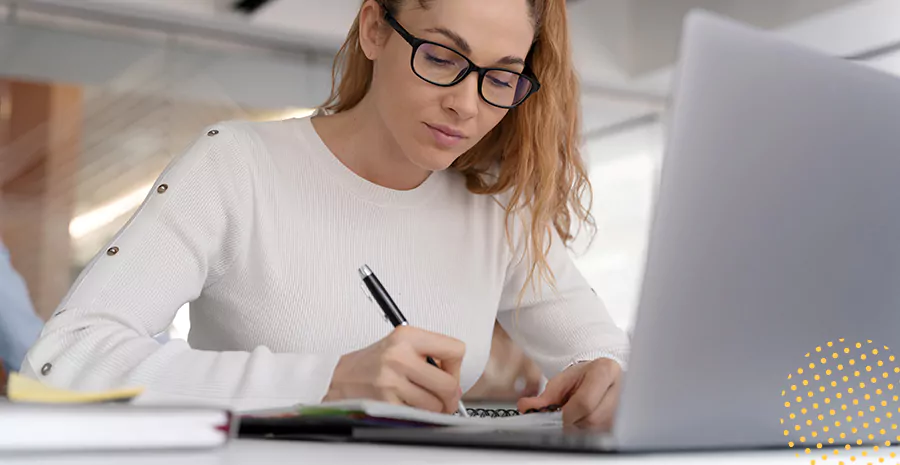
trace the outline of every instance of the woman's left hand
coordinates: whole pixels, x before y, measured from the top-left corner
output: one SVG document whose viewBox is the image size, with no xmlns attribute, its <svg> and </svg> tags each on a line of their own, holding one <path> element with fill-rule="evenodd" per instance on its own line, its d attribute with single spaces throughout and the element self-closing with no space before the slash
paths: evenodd
<svg viewBox="0 0 900 465">
<path fill-rule="evenodd" d="M 562 405 L 563 419 L 565 426 L 606 432 L 611 430 L 618 403 L 621 384 L 622 370 L 618 363 L 610 359 L 599 359 L 591 362 L 579 363 L 568 368 L 550 380 L 543 393 L 536 397 L 521 398 L 518 404 L 519 411 L 524 412 L 530 409 L 540 409 L 553 405 Z"/>
</svg>

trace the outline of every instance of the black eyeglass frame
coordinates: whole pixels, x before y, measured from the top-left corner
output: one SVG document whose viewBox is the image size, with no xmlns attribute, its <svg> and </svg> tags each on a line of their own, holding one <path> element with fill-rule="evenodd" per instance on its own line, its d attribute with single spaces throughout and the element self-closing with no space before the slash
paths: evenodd
<svg viewBox="0 0 900 465">
<path fill-rule="evenodd" d="M 540 82 L 527 65 L 522 73 L 503 68 L 495 67 L 482 68 L 470 60 L 467 56 L 452 48 L 439 43 L 419 38 L 408 32 L 384 6 L 380 5 L 384 12 L 384 19 L 412 48 L 410 66 L 413 72 L 421 79 L 433 85 L 441 87 L 451 87 L 457 85 L 475 71 L 478 76 L 478 91 L 480 98 L 490 105 L 505 109 L 514 109 L 523 103 L 540 88 Z M 445 84 L 437 83 L 422 76 L 415 68 L 415 59 L 418 49 L 426 43 L 452 51 L 467 61 L 468 65 L 467 69 L 459 74 L 452 82 Z M 483 84 L 485 76 L 490 71 L 501 71 L 516 74 L 523 77 L 531 83 L 531 87 L 526 95 L 522 97 L 520 101 L 510 106 L 499 105 L 488 100 L 483 93 Z"/>
</svg>

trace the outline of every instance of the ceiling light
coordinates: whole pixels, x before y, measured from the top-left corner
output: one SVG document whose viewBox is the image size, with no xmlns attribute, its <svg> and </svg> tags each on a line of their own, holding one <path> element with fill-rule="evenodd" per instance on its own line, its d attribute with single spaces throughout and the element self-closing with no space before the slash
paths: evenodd
<svg viewBox="0 0 900 465">
<path fill-rule="evenodd" d="M 289 109 L 283 113 L 280 119 L 285 120 L 295 118 L 304 118 L 312 115 L 317 110 L 314 108 L 297 108 L 293 109 Z"/>
</svg>

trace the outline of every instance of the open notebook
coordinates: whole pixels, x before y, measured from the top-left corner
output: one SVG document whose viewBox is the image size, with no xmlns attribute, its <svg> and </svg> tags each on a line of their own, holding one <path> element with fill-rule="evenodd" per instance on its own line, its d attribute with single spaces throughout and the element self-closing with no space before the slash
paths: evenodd
<svg viewBox="0 0 900 465">
<path fill-rule="evenodd" d="M 407 428 L 440 427 L 475 429 L 490 431 L 509 430 L 562 429 L 561 411 L 520 414 L 511 409 L 470 409 L 469 413 L 474 415 L 468 418 L 457 415 L 441 414 L 410 407 L 369 400 L 346 400 L 312 405 L 302 405 L 284 409 L 244 412 L 241 416 L 241 435 L 250 437 L 261 436 L 286 436 L 312 433 L 325 434 L 348 434 L 354 428 L 374 427 L 383 428 Z"/>
</svg>

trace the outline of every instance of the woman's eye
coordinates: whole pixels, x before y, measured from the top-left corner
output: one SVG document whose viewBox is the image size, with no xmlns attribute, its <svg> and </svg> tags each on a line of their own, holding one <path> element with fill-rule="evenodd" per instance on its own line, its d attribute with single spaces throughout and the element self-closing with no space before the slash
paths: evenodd
<svg viewBox="0 0 900 465">
<path fill-rule="evenodd" d="M 492 84 L 498 87 L 511 88 L 512 86 L 510 82 L 505 81 L 491 77 L 488 77 Z"/>
<path fill-rule="evenodd" d="M 448 60 L 445 60 L 433 55 L 428 54 L 427 57 L 429 61 L 435 64 L 443 66 L 453 64 L 453 62 Z"/>
</svg>

